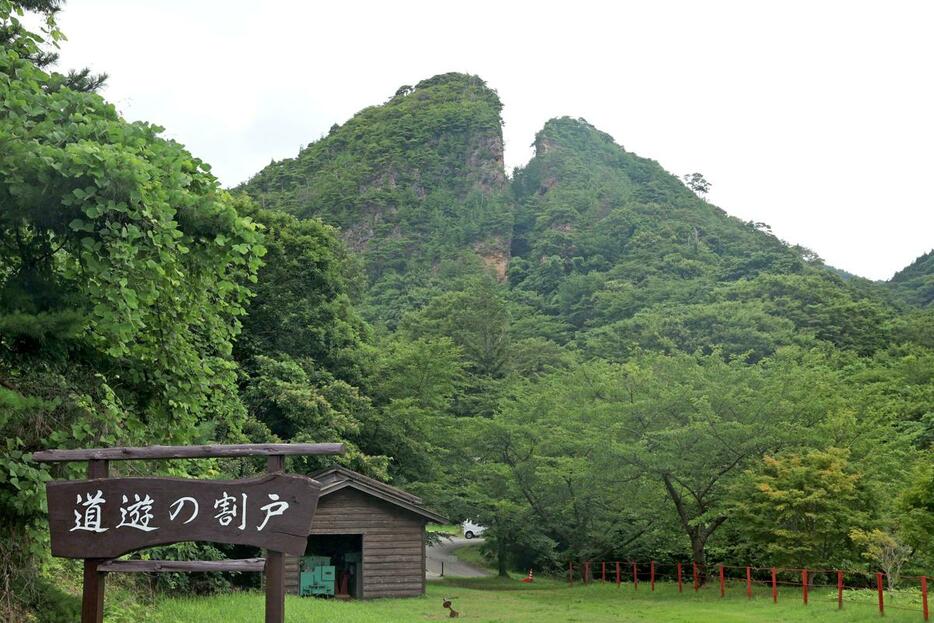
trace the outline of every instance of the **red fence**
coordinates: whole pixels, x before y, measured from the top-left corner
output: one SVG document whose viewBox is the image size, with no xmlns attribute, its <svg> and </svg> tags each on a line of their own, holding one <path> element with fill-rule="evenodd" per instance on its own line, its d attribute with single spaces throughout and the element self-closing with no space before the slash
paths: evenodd
<svg viewBox="0 0 934 623">
<path fill-rule="evenodd" d="M 656 580 L 670 581 L 677 584 L 678 593 L 683 593 L 685 583 L 689 580 L 694 592 L 716 586 L 722 599 L 730 592 L 735 593 L 737 588 L 744 589 L 745 597 L 752 600 L 755 588 L 764 589 L 774 603 L 778 603 L 780 593 L 786 593 L 789 586 L 799 593 L 804 606 L 808 605 L 809 591 L 816 587 L 836 589 L 837 607 L 841 609 L 847 604 L 876 606 L 881 616 L 888 609 L 918 612 L 925 622 L 929 620 L 927 576 L 899 576 L 899 585 L 918 586 L 921 603 L 901 604 L 886 587 L 888 579 L 884 573 L 870 573 L 854 570 L 734 566 L 722 564 L 708 565 L 681 563 L 660 564 L 653 560 L 647 563 L 634 561 L 585 561 L 576 568 L 573 563 L 569 563 L 567 575 L 569 585 L 573 586 L 578 576 L 584 585 L 594 582 L 614 582 L 618 588 L 624 583 L 631 583 L 634 590 L 638 590 L 640 580 L 649 582 L 649 591 L 655 591 Z M 870 605 L 864 600 L 844 599 L 848 588 L 874 589 L 876 597 Z"/>
</svg>

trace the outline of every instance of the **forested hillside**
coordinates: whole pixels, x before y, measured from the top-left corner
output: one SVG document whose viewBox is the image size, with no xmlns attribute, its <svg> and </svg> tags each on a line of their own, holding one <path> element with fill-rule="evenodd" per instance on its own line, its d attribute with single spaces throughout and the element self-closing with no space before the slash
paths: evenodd
<svg viewBox="0 0 934 623">
<path fill-rule="evenodd" d="M 499 97 L 477 76 L 446 73 L 400 89 L 384 103 L 365 109 L 289 159 L 271 164 L 237 189 L 222 190 L 207 166 L 147 123 L 128 123 L 95 91 L 101 82 L 87 73 L 64 75 L 50 71 L 49 45 L 22 25 L 11 3 L 0 3 L 0 370 L 0 426 L 5 444 L 0 467 L 0 618 L 14 620 L 43 603 L 67 621 L 76 603 L 66 590 L 79 567 L 48 559 L 43 485 L 54 473 L 29 458 L 38 448 L 250 441 L 344 441 L 350 449 L 340 462 L 409 489 L 452 518 L 474 518 L 489 527 L 486 549 L 501 568 L 551 570 L 583 558 L 732 559 L 768 565 L 878 567 L 880 546 L 897 543 L 907 568 L 934 571 L 934 311 L 931 305 L 931 253 L 883 285 L 839 277 L 812 252 L 776 239 L 765 225 L 732 218 L 655 162 L 633 154 L 581 118 L 550 119 L 535 137 L 535 157 L 508 177 L 504 169 Z M 146 588 L 208 592 L 242 579 L 167 575 Z M 175 466 L 175 475 L 242 476 L 259 466 L 234 460 Z M 199 544 L 163 547 L 154 557 L 232 556 L 231 548 Z M 55 2 L 26 3 L 49 19 L 54 40 Z M 288 468 L 307 474 L 323 464 L 296 460 Z M 152 474 L 166 465 L 132 467 Z"/>
<path fill-rule="evenodd" d="M 888 283 L 911 304 L 922 306 L 930 306 L 934 301 L 934 249 L 918 258 L 911 264 L 894 275 Z"/>
<path fill-rule="evenodd" d="M 765 225 L 742 222 L 703 200 L 656 163 L 626 152 L 608 136 L 581 120 L 564 118 L 549 121 L 536 138 L 536 155 L 526 168 L 516 173 L 514 184 L 517 208 L 509 286 L 537 297 L 541 311 L 559 316 L 571 325 L 576 342 L 585 352 L 611 359 L 625 358 L 639 348 L 669 352 L 723 349 L 724 354 L 756 360 L 770 354 L 779 346 L 816 339 L 869 354 L 883 341 L 881 325 L 892 316 L 883 302 L 865 297 L 817 266 L 808 250 L 789 246 L 772 236 Z"/>
<path fill-rule="evenodd" d="M 384 417 L 411 426 L 406 449 L 393 455 L 388 472 L 455 516 L 477 516 L 492 527 L 488 548 L 504 569 L 511 564 L 548 566 L 570 557 L 680 556 L 703 561 L 708 551 L 796 563 L 859 560 L 856 531 L 880 526 L 883 534 L 914 541 L 917 565 L 930 560 L 928 507 L 918 508 L 917 492 L 931 486 L 932 397 L 931 315 L 879 285 L 838 274 L 811 251 L 776 239 L 766 224 L 744 222 L 728 215 L 656 163 L 631 153 L 582 119 L 554 118 L 535 136 L 535 157 L 507 180 L 501 168 L 497 98 L 477 77 L 448 74 L 402 89 L 384 105 L 366 109 L 292 160 L 271 164 L 241 188 L 268 207 L 332 223 L 367 268 L 358 306 L 375 329 L 375 347 L 423 352 L 425 339 L 452 346 L 432 371 L 450 370 L 444 392 L 420 415 L 390 408 Z M 345 199 L 313 190 L 322 171 L 333 177 L 340 165 L 369 196 L 388 197 L 400 187 L 414 189 L 406 198 L 380 202 L 348 192 Z M 779 507 L 782 496 L 830 494 L 835 477 L 859 479 L 859 491 L 841 503 Z M 753 492 L 785 461 L 806 465 L 814 480 L 776 483 L 789 491 L 759 499 Z M 818 513 L 814 544 L 783 536 L 809 513 Z M 471 211 L 468 196 L 492 198 L 487 212 Z M 448 162 L 445 176 L 434 163 L 417 175 L 421 163 Z M 453 125 L 447 112 L 453 106 L 466 115 Z M 755 517 L 775 517 L 775 524 L 764 529 Z M 398 139 L 390 150 L 385 141 L 390 126 Z M 479 159 L 474 145 L 496 145 Z M 491 105 L 477 108 L 477 89 Z M 404 253 L 385 255 L 391 244 Z"/>
</svg>

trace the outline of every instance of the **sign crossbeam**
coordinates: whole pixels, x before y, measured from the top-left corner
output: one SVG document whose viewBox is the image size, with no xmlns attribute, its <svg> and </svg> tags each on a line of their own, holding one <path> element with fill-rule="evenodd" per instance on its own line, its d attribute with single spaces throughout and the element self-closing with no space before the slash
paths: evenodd
<svg viewBox="0 0 934 623">
<path fill-rule="evenodd" d="M 218 572 L 263 572 L 266 562 L 264 558 L 250 558 L 248 559 L 236 559 L 201 561 L 144 560 L 113 560 L 98 565 L 98 571 L 110 573 L 118 572 L 125 573 Z"/>
<path fill-rule="evenodd" d="M 96 460 L 110 461 L 121 460 L 156 460 L 202 458 L 227 458 L 257 456 L 335 455 L 344 453 L 343 445 L 338 443 L 303 443 L 295 444 L 284 443 L 280 444 L 214 444 L 194 446 L 162 446 L 98 448 L 90 449 L 54 449 L 38 451 L 31 456 L 34 461 L 42 463 L 69 462 L 80 462 Z"/>
</svg>

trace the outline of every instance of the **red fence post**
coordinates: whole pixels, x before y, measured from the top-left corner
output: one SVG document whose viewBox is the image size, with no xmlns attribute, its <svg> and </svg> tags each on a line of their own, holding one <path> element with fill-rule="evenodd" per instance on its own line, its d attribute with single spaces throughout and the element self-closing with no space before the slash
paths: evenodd
<svg viewBox="0 0 934 623">
<path fill-rule="evenodd" d="M 876 580 L 878 596 L 878 602 L 880 614 L 884 616 L 884 604 L 883 581 L 883 573 L 876 573 Z"/>
<path fill-rule="evenodd" d="M 920 579 L 921 584 L 922 604 L 923 617 L 925 621 L 929 621 L 928 598 L 927 580 L 926 576 L 921 576 Z"/>
<path fill-rule="evenodd" d="M 725 579 L 724 568 L 723 564 L 719 564 L 719 569 L 720 594 L 721 599 L 725 594 Z"/>
<path fill-rule="evenodd" d="M 843 571 L 838 570 L 837 573 L 838 604 L 838 609 L 842 609 L 843 605 L 844 574 Z"/>
<path fill-rule="evenodd" d="M 699 587 L 698 580 L 698 567 L 696 562 L 697 561 L 693 562 L 693 567 L 692 571 L 693 575 L 693 581 L 694 591 L 697 592 Z"/>
<path fill-rule="evenodd" d="M 655 562 L 653 559 L 650 564 L 650 581 L 651 591 L 655 592 L 654 591 L 655 585 Z"/>
<path fill-rule="evenodd" d="M 601 578 L 603 583 L 607 582 L 606 581 L 606 562 L 602 560 L 601 564 L 602 568 L 601 569 Z"/>
<path fill-rule="evenodd" d="M 803 602 L 805 606 L 808 604 L 808 572 L 805 567 L 802 572 Z"/>
<path fill-rule="evenodd" d="M 751 569 L 748 565 L 746 568 L 746 588 L 747 596 L 750 600 L 752 597 L 752 588 Z"/>
<path fill-rule="evenodd" d="M 584 565 L 584 569 L 583 582 L 585 585 L 589 583 L 590 579 L 590 562 L 585 560 Z"/>
<path fill-rule="evenodd" d="M 679 593 L 683 593 L 682 570 L 682 563 L 678 562 L 677 565 L 677 577 L 678 589 Z"/>
<path fill-rule="evenodd" d="M 568 574 L 568 581 L 569 587 L 574 585 L 573 584 L 573 563 L 569 561 Z"/>
<path fill-rule="evenodd" d="M 621 566 L 619 561 L 617 561 L 615 565 L 616 584 L 618 588 L 621 584 Z"/>
<path fill-rule="evenodd" d="M 778 594 L 777 585 L 777 575 L 776 568 L 772 567 L 771 570 L 772 595 L 773 599 L 773 603 L 777 603 Z"/>
<path fill-rule="evenodd" d="M 633 561 L 632 565 L 633 577 L 634 590 L 638 589 L 637 563 Z"/>
</svg>

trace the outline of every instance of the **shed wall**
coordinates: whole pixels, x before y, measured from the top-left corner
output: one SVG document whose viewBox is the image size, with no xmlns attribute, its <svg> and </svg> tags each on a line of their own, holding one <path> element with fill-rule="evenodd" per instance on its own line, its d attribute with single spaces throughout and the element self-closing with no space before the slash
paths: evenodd
<svg viewBox="0 0 934 623">
<path fill-rule="evenodd" d="M 363 560 L 363 598 L 419 596 L 425 592 L 425 555 L 424 538 L 425 520 L 414 513 L 354 489 L 346 488 L 320 498 L 312 527 L 312 535 L 333 534 L 362 534 Z M 286 555 L 286 592 L 298 594 L 298 558 Z"/>
</svg>

